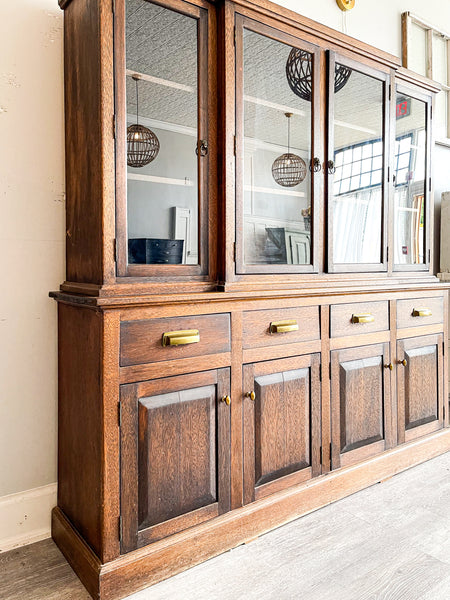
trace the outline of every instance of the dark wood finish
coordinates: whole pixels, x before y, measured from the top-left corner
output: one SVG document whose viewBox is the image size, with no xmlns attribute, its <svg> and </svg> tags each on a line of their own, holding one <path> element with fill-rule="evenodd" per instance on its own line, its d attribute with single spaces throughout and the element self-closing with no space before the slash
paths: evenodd
<svg viewBox="0 0 450 600">
<path fill-rule="evenodd" d="M 122 423 L 121 428 L 121 465 L 122 481 L 121 498 L 123 527 L 122 552 L 126 552 L 202 522 L 228 510 L 230 503 L 230 408 L 220 399 L 230 393 L 228 368 L 218 371 L 210 371 L 194 376 L 185 376 L 123 386 L 121 390 Z"/>
<path fill-rule="evenodd" d="M 246 397 L 244 403 L 244 504 L 320 474 L 319 440 L 320 436 L 320 377 L 319 373 L 320 355 L 307 356 L 244 366 L 243 385 L 244 397 L 247 393 L 254 392 L 255 398 Z"/>
<path fill-rule="evenodd" d="M 397 303 L 397 326 L 399 329 L 413 327 L 422 327 L 437 324 L 443 324 L 444 319 L 443 304 L 443 297 L 434 297 L 426 298 L 416 298 L 400 300 Z M 413 316 L 413 311 L 420 308 L 428 308 L 433 313 L 429 316 Z"/>
<path fill-rule="evenodd" d="M 60 304 L 58 314 L 59 358 L 58 449 L 58 505 L 97 554 L 102 557 L 103 546 L 102 525 L 102 505 L 104 494 L 102 475 L 102 429 L 97 425 L 102 422 L 101 357 L 102 329 L 102 318 L 98 312 Z"/>
<path fill-rule="evenodd" d="M 330 332 L 331 337 L 339 337 L 366 334 L 381 331 L 387 331 L 389 328 L 389 307 L 387 301 L 356 303 L 336 305 L 331 306 L 330 323 L 331 321 Z M 353 315 L 359 314 L 369 314 L 373 316 L 375 320 L 369 323 L 354 323 L 352 320 Z"/>
<path fill-rule="evenodd" d="M 154 362 L 179 360 L 184 358 L 209 355 L 224 352 L 229 352 L 231 348 L 230 335 L 230 318 L 228 314 L 219 314 L 215 315 L 203 315 L 192 317 L 185 317 L 121 322 L 121 329 L 120 366 L 126 366 Z M 200 342 L 177 346 L 162 346 L 162 338 L 164 333 L 179 330 L 199 330 Z"/>
<path fill-rule="evenodd" d="M 109 174 L 114 167 L 114 153 L 112 131 L 112 117 L 114 110 L 114 98 L 109 91 L 112 78 L 113 50 L 112 39 L 112 16 L 110 0 L 78 0 L 66 7 L 64 24 L 65 117 L 66 159 L 66 277 L 68 281 L 84 283 L 102 284 L 113 280 L 114 198 L 114 184 Z"/>
<path fill-rule="evenodd" d="M 391 372 L 387 366 L 390 362 L 389 344 L 372 345 L 331 352 L 332 423 L 332 468 L 334 469 L 357 462 L 383 451 L 392 446 L 390 379 Z"/>
<path fill-rule="evenodd" d="M 282 308 L 273 310 L 253 311 L 246 311 L 243 315 L 243 348 L 246 349 L 270 346 L 291 344 L 297 342 L 302 342 L 320 339 L 319 310 L 317 306 L 310 306 L 312 307 Z M 298 325 L 298 331 L 293 331 L 282 333 L 270 333 L 270 323 L 285 320 L 296 320 Z"/>
<path fill-rule="evenodd" d="M 444 406 L 443 385 L 443 334 L 438 335 L 417 337 L 398 341 L 397 348 L 398 409 L 398 439 L 400 443 L 431 433 L 443 427 L 444 423 L 443 404 Z M 405 366 L 401 362 L 405 360 Z"/>
<path fill-rule="evenodd" d="M 250 540 L 276 527 L 383 480 L 412 466 L 423 462 L 450 450 L 450 430 L 446 429 L 431 437 L 425 437 L 403 445 L 367 461 L 331 473 L 304 484 L 293 486 L 261 500 L 202 524 L 190 530 L 176 534 L 169 539 L 160 541 L 121 557 L 110 563 L 101 566 L 92 551 L 78 535 L 59 509 L 55 509 L 52 516 L 52 528 L 53 536 L 64 555 L 87 587 L 93 588 L 92 596 L 107 600 L 116 600 L 185 570 L 231 548 Z M 192 551 L 194 543 L 196 551 Z"/>
</svg>

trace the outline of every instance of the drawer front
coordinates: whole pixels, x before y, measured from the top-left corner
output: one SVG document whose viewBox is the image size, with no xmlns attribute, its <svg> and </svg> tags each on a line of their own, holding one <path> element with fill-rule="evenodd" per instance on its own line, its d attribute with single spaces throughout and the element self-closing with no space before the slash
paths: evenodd
<svg viewBox="0 0 450 600">
<path fill-rule="evenodd" d="M 443 297 L 432 297 L 430 298 L 417 298 L 401 300 L 397 301 L 397 328 L 405 328 L 429 325 L 443 323 Z"/>
<path fill-rule="evenodd" d="M 389 330 L 389 310 L 388 301 L 376 301 L 374 302 L 361 302 L 337 305 L 331 306 L 330 325 L 330 333 L 331 337 L 343 337 Z"/>
<path fill-rule="evenodd" d="M 121 322 L 120 366 L 125 366 L 173 360 L 191 357 L 202 356 L 226 352 L 230 352 L 230 314 L 192 316 L 130 321 Z M 165 341 L 169 345 L 163 345 L 163 336 L 170 332 L 177 332 L 178 341 L 186 342 L 179 345 L 170 345 L 170 340 Z M 186 336 L 180 332 L 189 332 Z M 198 336 L 194 333 L 198 330 Z"/>
<path fill-rule="evenodd" d="M 282 309 L 247 311 L 243 315 L 243 349 L 302 342 L 320 339 L 319 312 L 318 306 Z"/>
</svg>

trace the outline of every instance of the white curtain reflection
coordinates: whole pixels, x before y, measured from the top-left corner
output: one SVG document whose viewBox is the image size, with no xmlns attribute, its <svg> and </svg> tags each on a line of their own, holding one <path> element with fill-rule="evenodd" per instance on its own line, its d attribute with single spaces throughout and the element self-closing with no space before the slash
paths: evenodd
<svg viewBox="0 0 450 600">
<path fill-rule="evenodd" d="M 338 196 L 334 200 L 334 263 L 380 263 L 381 257 L 379 228 L 372 225 L 381 221 L 381 189 L 378 187 L 351 194 Z"/>
</svg>

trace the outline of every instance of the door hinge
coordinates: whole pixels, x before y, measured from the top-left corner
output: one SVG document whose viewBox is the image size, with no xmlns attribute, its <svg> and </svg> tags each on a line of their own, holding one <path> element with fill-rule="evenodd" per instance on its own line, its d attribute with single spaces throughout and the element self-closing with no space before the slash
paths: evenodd
<svg viewBox="0 0 450 600">
<path fill-rule="evenodd" d="M 386 249 L 386 262 L 390 261 L 389 260 L 389 246 L 387 246 Z"/>
<path fill-rule="evenodd" d="M 429 176 L 429 192 L 431 192 L 432 186 L 431 176 L 430 178 Z"/>
<path fill-rule="evenodd" d="M 116 0 L 111 0 L 112 4 L 112 10 L 113 14 L 115 14 L 116 6 Z"/>
<path fill-rule="evenodd" d="M 322 380 L 322 365 L 320 362 L 319 367 L 319 379 L 321 383 Z"/>
<path fill-rule="evenodd" d="M 118 263 L 117 262 L 117 242 L 115 238 L 113 241 L 113 256 L 114 262 Z"/>
<path fill-rule="evenodd" d="M 329 363 L 329 377 L 330 381 L 332 377 L 332 366 L 330 361 Z"/>
<path fill-rule="evenodd" d="M 119 516 L 118 519 L 118 531 L 119 539 L 120 543 L 122 541 L 123 533 L 123 521 L 122 516 Z"/>
<path fill-rule="evenodd" d="M 237 40 L 237 29 L 235 25 L 234 27 L 234 31 L 233 36 L 234 46 L 236 46 Z"/>
<path fill-rule="evenodd" d="M 431 249 L 428 249 L 428 264 L 432 263 L 431 262 Z"/>
<path fill-rule="evenodd" d="M 121 402 L 119 402 L 118 405 L 118 426 L 121 427 L 122 423 L 122 413 Z"/>
<path fill-rule="evenodd" d="M 112 125 L 113 133 L 113 138 L 115 141 L 116 137 L 116 116 L 117 115 L 113 114 L 113 121 Z"/>
<path fill-rule="evenodd" d="M 233 137 L 234 138 L 233 143 L 234 144 L 233 146 L 234 156 L 237 156 L 237 139 L 235 134 Z"/>
<path fill-rule="evenodd" d="M 443 340 L 442 344 L 443 348 L 443 356 L 445 356 L 445 343 Z"/>
<path fill-rule="evenodd" d="M 236 242 L 234 242 L 233 245 L 233 261 L 236 262 Z"/>
<path fill-rule="evenodd" d="M 320 463 L 322 466 L 323 462 L 323 448 L 321 445 L 320 450 Z"/>
</svg>

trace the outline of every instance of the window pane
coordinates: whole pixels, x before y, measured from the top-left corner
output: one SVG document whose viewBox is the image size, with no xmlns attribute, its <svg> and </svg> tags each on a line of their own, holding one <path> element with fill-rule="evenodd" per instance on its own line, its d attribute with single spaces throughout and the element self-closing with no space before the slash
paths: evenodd
<svg viewBox="0 0 450 600">
<path fill-rule="evenodd" d="M 448 83 L 447 62 L 447 41 L 442 36 L 434 34 L 433 37 L 433 45 L 432 47 L 433 59 L 432 63 L 433 79 L 445 85 Z"/>
<path fill-rule="evenodd" d="M 426 161 L 426 103 L 403 95 L 397 97 L 397 103 L 405 100 L 408 104 L 407 116 L 397 116 L 396 125 L 396 138 L 398 142 L 397 150 L 406 150 L 403 154 L 396 154 L 398 169 L 396 173 L 394 228 L 395 226 L 394 257 L 396 264 L 422 264 L 426 262 L 425 251 L 425 216 L 426 188 L 425 183 Z M 410 140 L 409 152 L 406 152 L 407 146 L 407 140 Z M 408 169 L 403 167 L 408 160 Z"/>
<path fill-rule="evenodd" d="M 197 20 L 142 0 L 126 0 L 126 9 L 127 127 L 138 124 L 145 127 L 144 133 L 127 130 L 129 138 L 127 180 L 128 259 L 130 263 L 198 264 L 198 159 L 195 152 L 197 141 Z M 142 151 L 150 147 L 141 140 L 140 136 L 151 136 L 153 146 L 157 137 L 160 151 L 152 159 Z M 132 74 L 140 76 L 137 86 Z"/>
<path fill-rule="evenodd" d="M 434 132 L 437 139 L 447 137 L 448 107 L 448 92 L 443 90 L 436 95 L 435 106 L 435 110 L 433 122 L 434 122 Z"/>
<path fill-rule="evenodd" d="M 334 110 L 334 161 L 343 164 L 342 172 L 336 172 L 334 176 L 334 197 L 331 204 L 333 215 L 333 258 L 335 263 L 347 264 L 358 263 L 381 263 L 382 213 L 382 162 L 383 144 L 381 140 L 383 132 L 383 101 L 384 85 L 382 81 L 353 70 L 346 84 L 335 93 Z"/>
<path fill-rule="evenodd" d="M 408 45 L 408 67 L 412 70 L 420 74 L 425 76 L 427 75 L 426 68 L 427 51 L 426 38 L 426 30 L 413 23 L 412 22 L 410 30 L 410 37 Z"/>
<path fill-rule="evenodd" d="M 286 69 L 288 58 L 292 57 L 305 72 L 312 69 L 313 56 L 307 52 L 298 53 L 289 46 L 244 28 L 243 39 L 244 65 L 243 77 L 244 81 L 244 205 L 243 226 L 244 260 L 247 265 L 270 264 L 311 264 L 311 176 L 310 172 L 312 115 L 311 98 L 306 91 L 303 98 L 292 90 L 287 78 Z"/>
</svg>

